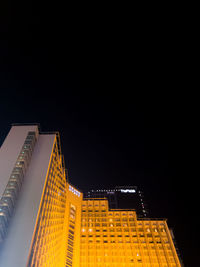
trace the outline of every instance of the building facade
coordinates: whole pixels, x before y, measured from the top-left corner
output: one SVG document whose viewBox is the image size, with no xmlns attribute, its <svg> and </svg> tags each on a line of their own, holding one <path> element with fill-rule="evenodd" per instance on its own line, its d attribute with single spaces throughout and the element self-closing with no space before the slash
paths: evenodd
<svg viewBox="0 0 200 267">
<path fill-rule="evenodd" d="M 99 192 L 110 196 L 115 195 L 117 202 L 98 194 L 91 194 L 83 198 L 83 194 L 67 181 L 65 173 L 64 161 L 61 151 L 59 133 L 41 133 L 36 125 L 13 125 L 0 150 L 0 266 L 7 267 L 96 267 L 127 267 L 131 266 L 150 267 L 170 267 L 181 266 L 174 245 L 172 238 L 165 219 L 151 219 L 144 216 L 138 217 L 139 210 L 136 205 L 136 210 L 126 205 L 120 198 L 126 196 L 133 200 L 137 190 L 140 201 L 143 197 L 136 187 L 119 187 L 106 192 Z M 123 208 L 119 208 L 119 203 L 123 203 Z M 113 191 L 117 193 L 106 193 Z"/>
<path fill-rule="evenodd" d="M 165 219 L 138 219 L 135 210 L 110 210 L 106 199 L 86 199 L 82 201 L 81 232 L 81 256 L 80 267 L 90 267 L 94 266 L 99 267 L 149 267 L 174 267 L 181 266 L 173 242 L 172 238 Z"/>
<path fill-rule="evenodd" d="M 54 133 L 40 134 L 37 125 L 13 125 L 9 133 L 0 149 L 0 266 L 9 267 L 42 266 L 40 267 L 50 266 L 54 267 L 69 266 L 78 266 L 80 253 L 79 248 L 80 239 L 81 207 L 82 194 L 66 181 L 65 171 L 58 133 Z"/>
</svg>

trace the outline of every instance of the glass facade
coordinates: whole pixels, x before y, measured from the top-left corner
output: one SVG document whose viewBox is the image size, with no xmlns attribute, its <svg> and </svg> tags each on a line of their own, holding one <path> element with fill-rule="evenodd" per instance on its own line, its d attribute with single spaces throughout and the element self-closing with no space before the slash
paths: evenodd
<svg viewBox="0 0 200 267">
<path fill-rule="evenodd" d="M 0 243 L 5 238 L 10 219 L 11 217 L 17 201 L 26 171 L 30 162 L 30 160 L 36 141 L 36 133 L 34 132 L 28 132 L 28 134 L 13 169 L 7 185 L 3 194 L 0 200 Z"/>
</svg>

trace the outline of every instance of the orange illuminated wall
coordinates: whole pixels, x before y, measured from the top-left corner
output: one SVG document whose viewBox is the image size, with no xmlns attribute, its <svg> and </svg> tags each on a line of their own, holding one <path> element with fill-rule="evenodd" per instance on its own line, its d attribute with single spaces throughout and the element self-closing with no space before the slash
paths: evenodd
<svg viewBox="0 0 200 267">
<path fill-rule="evenodd" d="M 67 186 L 66 182 L 65 173 L 62 163 L 62 157 L 59 153 L 59 149 L 56 137 L 55 140 L 50 162 L 48 172 L 46 177 L 45 186 L 43 190 L 43 195 L 41 200 L 40 207 L 33 237 L 29 258 L 27 266 L 30 267 L 35 267 L 54 266 L 61 267 L 65 266 L 66 251 L 65 250 L 66 239 L 66 235 L 64 235 L 66 227 L 66 216 Z"/>
<path fill-rule="evenodd" d="M 167 225 L 166 220 L 145 219 L 141 220 L 137 220 L 136 213 L 134 210 L 109 210 L 107 200 L 90 199 L 92 200 L 83 200 L 82 205 L 81 230 L 81 245 L 80 267 L 131 267 L 135 266 L 146 267 L 177 267 L 181 266 L 175 250 L 171 236 Z"/>
<path fill-rule="evenodd" d="M 79 267 L 80 265 L 80 239 L 81 217 L 81 211 L 82 197 L 83 197 L 81 192 L 71 185 L 67 183 L 67 188 L 66 209 L 66 213 L 65 234 L 67 238 L 66 243 L 66 267 Z"/>
<path fill-rule="evenodd" d="M 72 267 L 76 267 L 80 266 L 80 238 L 81 216 L 82 193 L 66 182 L 66 178 L 65 171 L 63 167 L 62 157 L 59 152 L 59 146 L 56 137 L 52 153 L 42 198 L 38 215 L 37 223 L 35 227 L 30 254 L 27 266 L 30 267 Z"/>
</svg>

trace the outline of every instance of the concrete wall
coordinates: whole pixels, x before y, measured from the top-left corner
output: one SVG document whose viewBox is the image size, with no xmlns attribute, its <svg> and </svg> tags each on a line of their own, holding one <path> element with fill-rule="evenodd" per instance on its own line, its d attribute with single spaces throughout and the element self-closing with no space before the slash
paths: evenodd
<svg viewBox="0 0 200 267">
<path fill-rule="evenodd" d="M 53 148 L 56 138 L 55 134 L 51 134 L 47 135 L 39 135 L 35 148 L 32 155 L 31 161 L 25 176 L 23 184 L 16 206 L 14 214 L 10 222 L 7 235 L 1 247 L 0 256 L 0 266 L 5 267 L 24 267 L 26 266 L 29 254 L 36 221 L 40 204 L 42 194 Z M 0 181 L 1 193 L 4 189 L 3 188 L 7 183 L 7 181 L 21 149 L 28 131 L 33 131 L 37 130 L 37 126 L 13 126 L 0 150 Z"/>
</svg>

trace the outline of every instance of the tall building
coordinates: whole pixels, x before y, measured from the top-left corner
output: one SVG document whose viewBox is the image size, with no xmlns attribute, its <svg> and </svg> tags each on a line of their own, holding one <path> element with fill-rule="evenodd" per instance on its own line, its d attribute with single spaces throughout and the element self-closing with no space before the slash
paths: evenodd
<svg viewBox="0 0 200 267">
<path fill-rule="evenodd" d="M 90 189 L 89 191 L 85 192 L 84 193 L 84 198 L 104 198 L 108 199 L 109 208 L 112 209 L 135 209 L 138 217 L 145 217 L 149 216 L 149 210 L 146 203 L 143 192 L 136 186 L 115 186 L 114 188 L 94 189 Z"/>
<path fill-rule="evenodd" d="M 139 218 L 136 210 L 126 206 L 124 201 L 120 202 L 120 198 L 127 194 L 132 199 L 135 188 L 116 187 L 117 202 L 113 202 L 104 196 L 91 195 L 84 199 L 82 193 L 66 180 L 64 162 L 60 145 L 60 138 L 58 133 L 41 133 L 36 125 L 13 125 L 0 150 L 0 266 L 5 267 L 90 267 L 151 267 L 170 267 L 181 266 L 174 245 L 173 240 L 165 219 Z M 123 208 L 118 207 L 119 202 L 124 204 Z"/>
<path fill-rule="evenodd" d="M 58 133 L 54 133 L 40 134 L 37 125 L 13 125 L 9 133 L 0 149 L 0 266 L 4 267 L 47 266 L 78 266 L 80 253 L 78 249 L 74 250 L 73 246 L 79 247 L 80 231 L 79 226 L 80 222 L 82 193 L 74 189 L 71 185 L 67 184 Z"/>
</svg>

